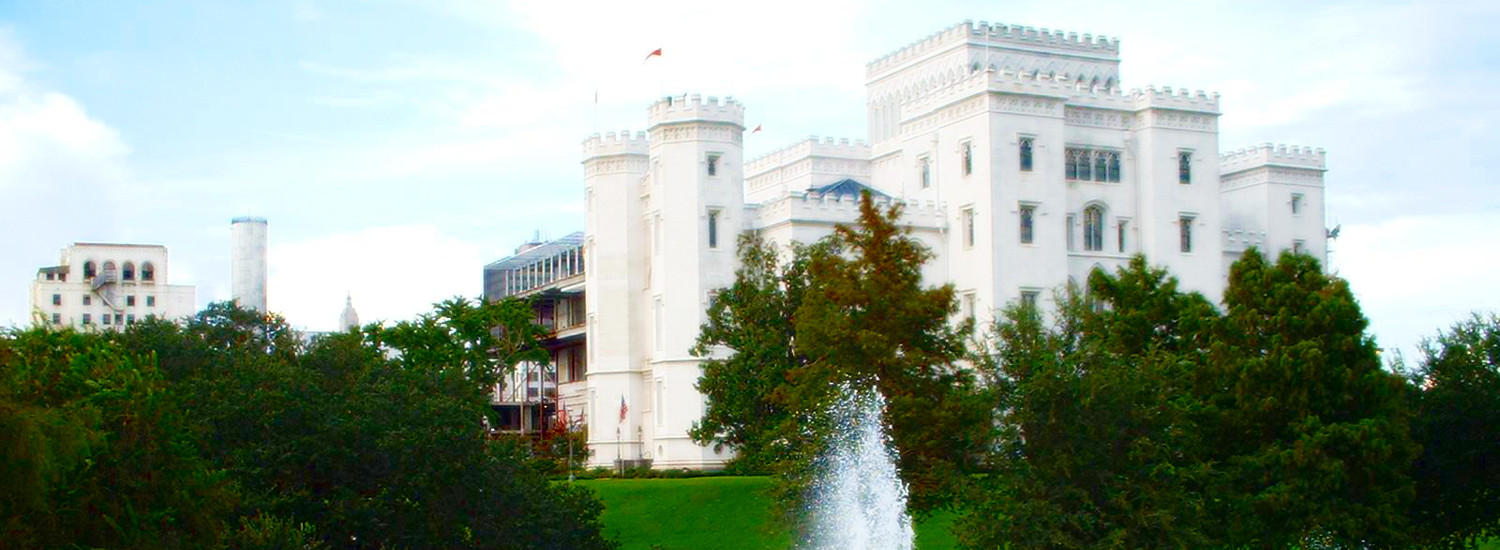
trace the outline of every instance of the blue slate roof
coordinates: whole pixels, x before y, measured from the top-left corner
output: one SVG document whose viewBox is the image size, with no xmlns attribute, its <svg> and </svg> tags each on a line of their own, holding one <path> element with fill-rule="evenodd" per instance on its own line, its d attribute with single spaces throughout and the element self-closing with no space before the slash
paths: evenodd
<svg viewBox="0 0 1500 550">
<path fill-rule="evenodd" d="M 836 182 L 819 187 L 809 188 L 809 192 L 815 193 L 859 197 L 863 191 L 867 190 L 871 192 L 873 198 L 890 198 L 889 195 L 855 180 L 847 178 Z"/>
</svg>

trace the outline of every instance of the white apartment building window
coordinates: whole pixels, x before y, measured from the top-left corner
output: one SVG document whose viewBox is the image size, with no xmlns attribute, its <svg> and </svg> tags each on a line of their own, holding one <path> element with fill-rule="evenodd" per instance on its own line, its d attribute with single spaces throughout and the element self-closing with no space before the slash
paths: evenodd
<svg viewBox="0 0 1500 550">
<path fill-rule="evenodd" d="M 966 141 L 960 144 L 961 152 L 961 162 L 963 175 L 967 176 L 973 174 L 973 145 L 971 141 Z"/>
<path fill-rule="evenodd" d="M 1102 251 L 1103 247 L 1103 230 L 1104 222 L 1103 209 L 1098 206 L 1091 206 L 1084 209 L 1084 238 L 1085 250 L 1090 251 Z"/>
<path fill-rule="evenodd" d="M 1068 148 L 1065 152 L 1065 178 L 1071 180 L 1116 183 L 1121 182 L 1121 164 L 1120 153 L 1116 151 L 1076 148 Z"/>
<path fill-rule="evenodd" d="M 62 325 L 60 313 L 53 313 L 51 317 L 53 325 Z"/>
<path fill-rule="evenodd" d="M 87 261 L 84 265 L 84 277 L 90 279 L 94 278 L 97 272 L 95 264 L 91 261 Z"/>
<path fill-rule="evenodd" d="M 1019 220 L 1020 242 L 1024 244 L 1030 244 L 1034 242 L 1034 222 L 1036 205 L 1024 204 L 1020 206 L 1019 215 Z"/>
<path fill-rule="evenodd" d="M 1292 215 L 1300 215 L 1301 213 L 1304 197 L 1302 194 L 1292 194 L 1290 204 Z"/>
<path fill-rule="evenodd" d="M 1192 225 L 1195 218 L 1190 215 L 1181 215 L 1179 218 L 1180 242 L 1180 249 L 1182 253 L 1191 253 L 1193 249 Z"/>
<path fill-rule="evenodd" d="M 1072 229 L 1075 224 L 1075 217 L 1072 213 L 1066 216 L 1065 222 L 1066 244 L 1067 251 L 1071 251 L 1076 250 L 1074 233 Z"/>
<path fill-rule="evenodd" d="M 718 248 L 718 219 L 721 212 L 712 210 L 708 212 L 708 244 L 709 248 L 714 249 Z"/>
<path fill-rule="evenodd" d="M 62 299 L 60 294 L 52 294 L 52 304 L 55 306 L 60 306 L 62 302 L 61 301 Z"/>
<path fill-rule="evenodd" d="M 976 313 L 975 297 L 974 293 L 971 291 L 963 293 L 961 303 L 962 301 L 962 314 L 964 319 L 975 319 Z"/>
<path fill-rule="evenodd" d="M 111 325 L 111 321 L 112 319 L 110 314 L 106 313 L 101 316 L 102 324 L 107 326 Z"/>
<path fill-rule="evenodd" d="M 1179 183 L 1184 184 L 1190 184 L 1192 180 L 1192 153 L 1189 151 L 1179 151 L 1178 155 Z"/>
<path fill-rule="evenodd" d="M 1117 234 L 1118 252 L 1123 253 L 1126 251 L 1127 233 L 1128 220 L 1120 219 L 1117 225 Z"/>
<path fill-rule="evenodd" d="M 127 314 L 126 319 L 126 323 L 129 324 L 134 324 L 135 322 L 135 315 L 133 314 Z"/>
<path fill-rule="evenodd" d="M 721 156 L 721 153 L 709 153 L 706 158 L 706 168 L 708 176 L 717 176 L 718 167 Z"/>
<path fill-rule="evenodd" d="M 1305 244 L 1305 240 L 1293 240 L 1293 252 L 1296 254 L 1306 254 Z"/>
<path fill-rule="evenodd" d="M 154 280 L 154 267 L 149 261 L 142 264 L 140 270 L 141 280 L 149 282 Z"/>
<path fill-rule="evenodd" d="M 972 207 L 965 207 L 962 211 L 963 236 L 965 248 L 972 248 L 975 243 L 975 222 L 974 213 Z"/>
<path fill-rule="evenodd" d="M 1020 301 L 1022 306 L 1028 308 L 1037 308 L 1040 291 L 1033 289 L 1022 289 L 1020 292 Z"/>
<path fill-rule="evenodd" d="M 118 314 L 118 313 L 114 315 L 114 321 L 116 325 L 124 325 L 124 318 L 123 314 Z"/>
<path fill-rule="evenodd" d="M 92 325 L 92 318 L 91 314 L 85 313 L 82 316 L 81 325 Z"/>
<path fill-rule="evenodd" d="M 154 296 L 146 296 L 146 307 L 154 307 L 156 301 Z"/>
<path fill-rule="evenodd" d="M 126 304 L 128 307 L 132 307 L 136 305 L 136 297 L 133 295 L 126 297 Z"/>
<path fill-rule="evenodd" d="M 919 176 L 921 188 L 925 189 L 930 187 L 931 183 L 931 165 L 929 157 L 922 157 L 919 162 Z"/>
<path fill-rule="evenodd" d="M 1034 158 L 1033 154 L 1034 144 L 1034 138 L 1030 137 L 1020 137 L 1018 146 L 1020 170 L 1024 172 L 1032 171 Z"/>
<path fill-rule="evenodd" d="M 86 294 L 83 297 L 82 304 L 86 306 L 91 305 L 91 296 Z"/>
</svg>

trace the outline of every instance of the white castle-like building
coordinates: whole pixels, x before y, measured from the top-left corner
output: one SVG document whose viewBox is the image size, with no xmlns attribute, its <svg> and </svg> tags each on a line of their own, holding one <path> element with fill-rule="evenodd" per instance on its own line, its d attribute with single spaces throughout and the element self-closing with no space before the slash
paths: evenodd
<svg viewBox="0 0 1500 550">
<path fill-rule="evenodd" d="M 737 235 L 751 231 L 774 243 L 813 242 L 857 217 L 859 193 L 868 189 L 880 203 L 904 202 L 904 224 L 937 255 L 922 273 L 931 284 L 954 283 L 963 316 L 988 317 L 1008 303 L 1033 300 L 1048 308 L 1051 289 L 1085 278 L 1093 268 L 1115 269 L 1137 253 L 1176 276 L 1185 290 L 1221 297 L 1230 263 L 1251 245 L 1273 254 L 1289 248 L 1326 260 L 1322 150 L 1268 144 L 1221 153 L 1218 137 L 1219 95 L 1171 88 L 1120 89 L 1119 40 L 1010 25 L 962 22 L 867 64 L 869 140 L 808 139 L 755 159 L 743 156 L 744 106 L 734 100 L 692 95 L 662 98 L 647 109 L 647 131 L 596 134 L 582 143 L 587 223 L 582 237 L 554 254 L 506 259 L 504 270 L 486 271 L 487 296 L 530 295 L 584 302 L 584 327 L 574 327 L 569 345 L 587 350 L 565 369 L 573 374 L 534 383 L 572 418 L 585 419 L 595 466 L 622 460 L 649 460 L 657 468 L 715 468 L 733 455 L 693 443 L 687 433 L 706 408 L 696 388 L 701 360 L 689 354 L 715 291 L 734 282 Z"/>
</svg>

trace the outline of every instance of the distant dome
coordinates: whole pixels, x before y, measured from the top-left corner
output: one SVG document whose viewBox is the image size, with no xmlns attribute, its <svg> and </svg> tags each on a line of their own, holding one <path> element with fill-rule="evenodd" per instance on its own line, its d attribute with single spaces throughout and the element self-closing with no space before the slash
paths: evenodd
<svg viewBox="0 0 1500 550">
<path fill-rule="evenodd" d="M 352 296 L 346 295 L 346 305 L 341 314 L 339 324 L 340 329 L 346 331 L 358 328 L 360 324 L 359 318 L 357 313 L 352 305 Z"/>
</svg>

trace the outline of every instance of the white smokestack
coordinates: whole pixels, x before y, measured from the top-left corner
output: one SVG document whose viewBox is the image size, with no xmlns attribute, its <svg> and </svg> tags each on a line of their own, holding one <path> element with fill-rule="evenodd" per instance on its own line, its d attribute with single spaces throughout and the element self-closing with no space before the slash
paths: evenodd
<svg viewBox="0 0 1500 550">
<path fill-rule="evenodd" d="M 267 312 L 267 290 L 266 286 L 267 274 L 267 239 L 268 223 L 266 219 L 258 217 L 240 217 L 232 219 L 231 232 L 231 275 L 232 297 L 242 307 L 263 312 Z"/>
</svg>

